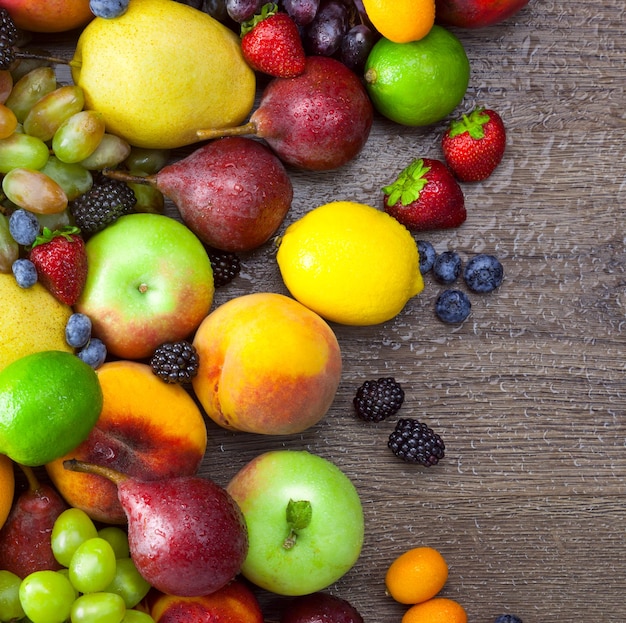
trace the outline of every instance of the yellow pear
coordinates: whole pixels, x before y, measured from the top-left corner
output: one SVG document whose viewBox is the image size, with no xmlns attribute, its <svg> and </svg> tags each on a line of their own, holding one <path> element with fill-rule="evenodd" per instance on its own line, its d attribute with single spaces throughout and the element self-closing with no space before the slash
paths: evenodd
<svg viewBox="0 0 626 623">
<path fill-rule="evenodd" d="M 108 132 L 118 135 L 137 147 L 170 149 L 191 144 L 199 140 L 195 131 L 205 128 L 222 128 L 239 124 L 248 116 L 254 103 L 256 84 L 255 75 L 242 55 L 239 36 L 208 14 L 173 0 L 130 0 L 129 9 L 122 15 L 113 19 L 96 18 L 81 32 L 71 64 L 73 81 L 84 90 L 86 107 L 103 113 Z"/>
<path fill-rule="evenodd" d="M 15 360 L 32 353 L 47 350 L 73 351 L 65 342 L 65 326 L 72 311 L 70 307 L 58 301 L 39 282 L 30 288 L 24 289 L 18 286 L 12 274 L 0 273 L 0 296 L 2 321 L 0 325 L 0 371 Z"/>
</svg>

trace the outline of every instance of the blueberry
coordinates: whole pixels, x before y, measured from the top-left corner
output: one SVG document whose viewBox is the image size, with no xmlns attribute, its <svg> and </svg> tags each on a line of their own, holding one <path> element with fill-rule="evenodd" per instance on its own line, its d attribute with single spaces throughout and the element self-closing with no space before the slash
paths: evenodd
<svg viewBox="0 0 626 623">
<path fill-rule="evenodd" d="M 436 256 L 433 266 L 433 275 L 437 281 L 445 285 L 449 285 L 455 282 L 461 273 L 461 258 L 455 251 L 446 251 Z"/>
<path fill-rule="evenodd" d="M 467 295 L 463 292 L 458 290 L 449 289 L 442 292 L 437 299 L 435 306 L 435 312 L 438 318 L 443 322 L 453 324 L 462 322 L 468 317 L 471 310 L 471 303 Z"/>
<path fill-rule="evenodd" d="M 89 6 L 92 13 L 97 17 L 109 19 L 121 16 L 128 10 L 129 0 L 90 0 Z"/>
<path fill-rule="evenodd" d="M 495 256 L 487 254 L 478 254 L 471 259 L 466 265 L 463 272 L 463 277 L 469 289 L 476 292 L 483 293 L 490 292 L 502 284 L 503 276 L 503 268 L 501 263 Z"/>
<path fill-rule="evenodd" d="M 430 242 L 418 239 L 417 244 L 419 255 L 419 268 L 422 275 L 430 271 L 433 267 L 436 256 L 436 252 L 433 246 Z"/>
<path fill-rule="evenodd" d="M 501 614 L 503 615 L 499 615 L 495 620 L 494 623 L 522 623 L 522 620 L 518 617 L 514 615 L 508 614 Z"/>
<path fill-rule="evenodd" d="M 65 329 L 65 336 L 67 344 L 74 348 L 81 348 L 87 344 L 91 336 L 92 324 L 90 318 L 84 314 L 76 312 L 72 314 L 67 321 Z"/>
<path fill-rule="evenodd" d="M 106 347 L 102 341 L 97 338 L 91 338 L 86 346 L 79 351 L 77 355 L 80 359 L 95 369 L 99 368 L 105 361 L 107 354 Z"/>
<path fill-rule="evenodd" d="M 37 271 L 35 265 L 29 259 L 17 259 L 12 265 L 12 271 L 18 285 L 20 287 L 25 289 L 33 286 L 38 281 Z"/>
<path fill-rule="evenodd" d="M 40 224 L 37 218 L 32 212 L 22 209 L 18 209 L 13 212 L 9 219 L 9 230 L 11 235 L 16 242 L 21 245 L 28 246 L 34 242 L 39 232 Z"/>
</svg>

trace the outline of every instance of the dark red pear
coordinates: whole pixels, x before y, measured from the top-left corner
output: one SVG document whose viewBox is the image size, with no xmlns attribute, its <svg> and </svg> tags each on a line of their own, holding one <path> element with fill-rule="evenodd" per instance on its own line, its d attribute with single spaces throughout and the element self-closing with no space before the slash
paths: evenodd
<svg viewBox="0 0 626 623">
<path fill-rule="evenodd" d="M 50 539 L 53 526 L 57 518 L 68 506 L 56 490 L 50 485 L 39 482 L 31 468 L 24 466 L 20 466 L 28 481 L 28 489 L 18 496 L 6 521 L 0 532 L 0 569 L 11 571 L 22 579 L 33 572 L 43 570 L 57 570 L 62 567 L 56 560 L 52 552 Z"/>
<path fill-rule="evenodd" d="M 153 481 L 142 481 L 107 468 L 71 459 L 63 462 L 66 469 L 103 476 L 117 485 L 118 497 L 127 517 L 130 554 L 141 575 L 156 589 L 164 593 L 185 597 L 194 597 L 211 594 L 224 586 L 238 574 L 248 551 L 248 536 L 244 517 L 237 504 L 225 489 L 209 479 L 198 476 L 185 476 Z"/>
<path fill-rule="evenodd" d="M 257 248 L 269 240 L 282 223 L 292 203 L 294 188 L 281 160 L 264 144 L 251 138 L 241 137 L 230 137 L 212 141 L 194 151 L 186 157 L 164 167 L 152 176 L 133 178 L 120 171 L 105 171 L 106 175 L 118 179 L 152 185 L 176 204 L 183 221 L 206 245 L 229 252 L 246 252 Z"/>
<path fill-rule="evenodd" d="M 235 135 L 252 135 L 265 140 L 283 162 L 301 169 L 319 171 L 335 169 L 347 163 L 358 155 L 368 139 L 373 120 L 373 107 L 361 81 L 355 73 L 338 60 L 323 56 L 309 56 L 304 73 L 294 78 L 274 78 L 266 86 L 261 96 L 258 107 L 252 114 L 247 124 L 233 128 L 198 131 L 198 138 L 202 140 Z"/>
<path fill-rule="evenodd" d="M 328 593 L 317 592 L 312 594 L 296 597 L 287 603 L 282 613 L 281 623 L 365 623 L 359 612 L 346 600 Z"/>
</svg>

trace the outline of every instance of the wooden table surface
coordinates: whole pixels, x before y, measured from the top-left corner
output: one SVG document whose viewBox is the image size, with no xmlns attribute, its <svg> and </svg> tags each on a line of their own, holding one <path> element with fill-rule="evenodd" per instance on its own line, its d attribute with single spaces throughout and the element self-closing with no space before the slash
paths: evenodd
<svg viewBox="0 0 626 623">
<path fill-rule="evenodd" d="M 487 182 L 464 186 L 469 218 L 460 229 L 417 235 L 432 241 L 439 252 L 452 249 L 466 259 L 478 252 L 496 253 L 505 267 L 505 280 L 498 292 L 472 296 L 472 316 L 461 326 L 447 326 L 434 318 L 434 301 L 441 288 L 427 275 L 425 289 L 392 321 L 370 328 L 333 325 L 342 348 L 344 370 L 337 396 L 326 418 L 314 428 L 294 437 L 269 437 L 227 432 L 209 422 L 209 445 L 201 471 L 223 485 L 250 459 L 271 448 L 307 449 L 335 462 L 353 481 L 362 498 L 367 532 L 361 558 L 350 572 L 328 590 L 354 603 L 368 623 L 399 622 L 405 609 L 385 595 L 383 579 L 388 564 L 404 550 L 425 544 L 440 549 L 450 565 L 449 579 L 442 593 L 465 606 L 471 623 L 491 623 L 500 612 L 516 613 L 526 623 L 595 621 L 623 623 L 626 619 L 626 544 L 623 539 L 626 516 L 626 342 L 626 257 L 623 209 L 626 199 L 624 134 L 626 129 L 626 36 L 624 0 L 582 1 L 532 0 L 522 12 L 505 23 L 477 31 L 454 30 L 464 44 L 471 64 L 471 80 L 461 112 L 480 104 L 500 110 L 508 129 L 508 148 L 502 164 Z M 381 207 L 380 189 L 415 157 L 442 157 L 439 143 L 444 123 L 428 128 L 406 128 L 378 118 L 362 155 L 339 171 L 313 174 L 291 171 L 296 195 L 285 226 L 316 205 L 338 199 L 351 199 Z M 445 439 L 447 457 L 429 470 L 400 462 L 385 445 L 399 416 L 416 418 L 431 425 Z M 362 381 L 393 375 L 407 392 L 403 408 L 393 420 L 369 426 L 355 419 L 350 401 Z M 241 276 L 216 294 L 215 305 L 250 291 L 285 291 L 269 244 L 244 258 Z M 275 620 L 275 598 L 260 592 L 269 620 Z"/>
</svg>

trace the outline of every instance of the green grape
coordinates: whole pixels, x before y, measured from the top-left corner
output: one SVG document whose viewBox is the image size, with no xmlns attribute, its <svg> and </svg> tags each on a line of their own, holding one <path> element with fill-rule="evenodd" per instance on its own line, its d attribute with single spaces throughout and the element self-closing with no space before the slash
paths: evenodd
<svg viewBox="0 0 626 623">
<path fill-rule="evenodd" d="M 90 593 L 104 590 L 115 578 L 116 570 L 116 560 L 114 550 L 108 541 L 97 536 L 83 542 L 76 550 L 71 559 L 69 567 L 69 577 L 72 584 L 79 592 Z"/>
<path fill-rule="evenodd" d="M 72 225 L 71 216 L 68 209 L 56 214 L 48 214 L 44 215 L 40 214 L 35 214 L 40 224 L 42 231 L 45 226 L 52 231 L 61 229 L 65 226 Z"/>
<path fill-rule="evenodd" d="M 49 157 L 49 148 L 46 143 L 35 137 L 17 131 L 8 137 L 0 140 L 0 173 L 5 174 L 15 168 L 28 168 L 38 170 L 42 168 L 46 163 Z"/>
<path fill-rule="evenodd" d="M 20 577 L 10 571 L 4 570 L 0 570 L 0 621 L 5 622 L 23 618 L 25 614 L 20 602 L 19 595 L 19 589 L 22 581 Z"/>
<path fill-rule="evenodd" d="M 14 261 L 18 259 L 19 255 L 19 246 L 13 238 L 9 230 L 8 219 L 4 214 L 0 213 L 0 273 L 10 273 Z"/>
<path fill-rule="evenodd" d="M 12 110 L 3 104 L 0 103 L 0 140 L 9 137 L 17 128 L 18 122 L 16 117 Z"/>
<path fill-rule="evenodd" d="M 92 154 L 80 162 L 83 167 L 90 170 L 101 170 L 107 168 L 113 168 L 123 162 L 130 152 L 130 146 L 123 138 L 105 132 L 98 146 Z"/>
<path fill-rule="evenodd" d="M 130 554 L 128 536 L 127 532 L 119 526 L 108 526 L 101 528 L 98 532 L 98 536 L 108 541 L 111 545 L 115 553 L 117 559 L 130 557 Z"/>
<path fill-rule="evenodd" d="M 53 155 L 51 155 L 41 171 L 57 182 L 64 191 L 69 201 L 72 201 L 89 190 L 93 184 L 93 174 L 78 163 L 65 163 L 61 161 Z"/>
<path fill-rule="evenodd" d="M 63 162 L 74 163 L 84 160 L 94 152 L 100 143 L 105 132 L 105 123 L 101 113 L 91 110 L 83 110 L 66 119 L 56 131 L 52 139 L 52 149 L 57 158 Z"/>
<path fill-rule="evenodd" d="M 97 537 L 97 530 L 95 525 L 89 516 L 83 510 L 76 508 L 69 508 L 62 512 L 57 518 L 53 526 L 51 534 L 51 547 L 55 558 L 63 567 L 69 567 L 72 556 L 80 544 L 91 538 Z"/>
<path fill-rule="evenodd" d="M 55 71 L 52 67 L 42 66 L 33 69 L 27 73 L 14 83 L 13 88 L 5 103 L 15 114 L 19 122 L 22 123 L 30 110 L 39 99 L 57 88 L 57 83 Z"/>
<path fill-rule="evenodd" d="M 28 112 L 23 122 L 24 132 L 48 142 L 57 130 L 63 122 L 74 114 L 82 110 L 85 102 L 83 89 L 74 85 L 67 85 L 58 87 L 38 100 Z"/>
<path fill-rule="evenodd" d="M 123 623 L 155 623 L 153 618 L 147 613 L 137 610 L 132 609 L 128 609 L 122 622 Z"/>
<path fill-rule="evenodd" d="M 69 576 L 69 569 L 64 567 L 62 568 L 57 570 L 57 573 L 59 573 L 66 577 L 70 583 L 71 585 L 71 582 Z M 76 588 L 72 586 L 73 589 L 75 594 L 75 599 L 79 597 L 80 593 L 79 592 Z"/>
<path fill-rule="evenodd" d="M 14 168 L 5 175 L 2 181 L 2 188 L 7 198 L 20 207 L 37 214 L 55 214 L 63 211 L 67 208 L 68 202 L 67 196 L 57 182 L 42 172 L 26 168 Z"/>
<path fill-rule="evenodd" d="M 167 164 L 170 154 L 170 150 L 160 149 L 140 148 L 132 145 L 130 153 L 124 162 L 125 167 L 130 170 L 138 170 L 148 174 L 153 174 L 157 172 Z"/>
<path fill-rule="evenodd" d="M 26 615 L 33 623 L 63 623 L 70 615 L 73 603 L 75 603 L 75 592 L 70 582 L 63 574 L 49 570 L 34 572 L 24 578 L 19 588 L 19 599 Z"/>
<path fill-rule="evenodd" d="M 151 586 L 138 571 L 132 559 L 129 557 L 118 559 L 117 562 L 115 576 L 111 582 L 104 590 L 110 592 L 120 595 L 124 600 L 127 608 L 131 608 L 137 605 L 147 594 Z"/>
<path fill-rule="evenodd" d="M 0 70 L 0 103 L 4 104 L 11 92 L 13 87 L 13 78 L 11 72 L 8 70 Z"/>
<path fill-rule="evenodd" d="M 113 593 L 101 592 L 84 594 L 77 599 L 71 607 L 71 623 L 121 623 L 126 613 L 126 609 L 123 599 L 119 596 Z"/>
<path fill-rule="evenodd" d="M 137 200 L 134 209 L 136 212 L 151 213 L 163 213 L 165 205 L 164 197 L 160 190 L 152 185 L 132 182 L 127 184 L 133 191 Z M 148 175 L 141 171 L 130 171 L 131 174 L 140 177 L 144 177 Z"/>
</svg>

